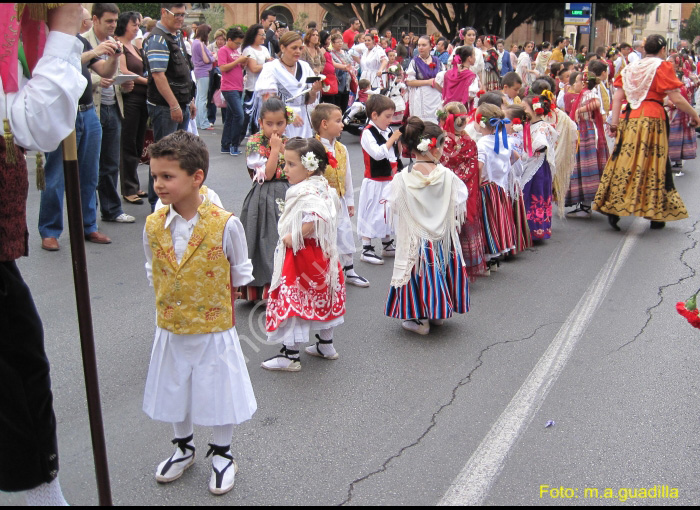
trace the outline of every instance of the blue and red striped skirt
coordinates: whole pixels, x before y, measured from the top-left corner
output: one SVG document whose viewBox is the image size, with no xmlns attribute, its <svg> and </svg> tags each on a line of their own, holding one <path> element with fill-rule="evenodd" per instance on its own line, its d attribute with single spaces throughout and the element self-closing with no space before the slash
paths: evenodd
<svg viewBox="0 0 700 510">
<path fill-rule="evenodd" d="M 446 259 L 440 245 L 435 245 L 430 241 L 424 240 L 420 253 L 422 268 L 421 275 L 417 272 L 415 266 L 408 282 L 400 288 L 390 287 L 385 314 L 390 317 L 401 319 L 446 319 L 451 317 L 453 313 L 465 313 L 469 311 L 469 288 L 467 271 L 460 253 L 453 248 Z"/>
</svg>

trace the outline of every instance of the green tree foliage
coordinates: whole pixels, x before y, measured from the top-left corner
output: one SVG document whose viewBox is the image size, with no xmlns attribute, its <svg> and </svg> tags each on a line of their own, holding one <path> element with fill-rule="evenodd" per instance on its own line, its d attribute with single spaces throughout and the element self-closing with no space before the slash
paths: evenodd
<svg viewBox="0 0 700 510">
<path fill-rule="evenodd" d="M 220 28 L 224 28 L 225 22 L 224 8 L 223 4 L 217 3 L 209 4 L 209 8 L 203 11 L 202 10 L 206 24 L 212 27 L 212 31 L 215 31 Z"/>
<path fill-rule="evenodd" d="M 118 3 L 115 5 L 119 6 L 120 12 L 127 12 L 132 11 L 141 13 L 143 17 L 149 17 L 156 20 L 160 19 L 160 3 Z"/>
<path fill-rule="evenodd" d="M 658 3 L 596 3 L 596 19 L 605 19 L 611 23 L 616 27 L 623 28 L 627 27 L 631 25 L 629 18 L 633 15 L 646 15 L 653 11 L 658 5 Z"/>
<path fill-rule="evenodd" d="M 691 42 L 691 43 L 695 40 L 697 36 L 700 36 L 700 4 L 696 4 L 693 9 L 688 20 L 685 20 L 682 25 L 680 31 L 680 35 L 681 39 L 685 39 Z"/>
<path fill-rule="evenodd" d="M 307 24 L 309 20 L 309 15 L 305 12 L 300 12 L 297 16 L 292 25 L 291 29 L 295 31 L 299 31 L 305 33 L 307 28 Z M 320 32 L 320 27 L 319 30 Z"/>
</svg>

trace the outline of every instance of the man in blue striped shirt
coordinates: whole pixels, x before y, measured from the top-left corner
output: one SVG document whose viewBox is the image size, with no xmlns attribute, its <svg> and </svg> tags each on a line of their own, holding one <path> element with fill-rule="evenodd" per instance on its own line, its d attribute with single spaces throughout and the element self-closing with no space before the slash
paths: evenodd
<svg viewBox="0 0 700 510">
<path fill-rule="evenodd" d="M 186 130 L 191 116 L 196 115 L 191 74 L 192 64 L 186 52 L 181 30 L 186 14 L 185 3 L 161 3 L 161 17 L 156 26 L 143 43 L 143 47 L 147 60 L 149 79 L 147 95 L 147 106 L 156 142 L 179 129 Z M 153 189 L 153 180 L 149 174 L 149 202 L 153 210 L 158 199 Z"/>
</svg>

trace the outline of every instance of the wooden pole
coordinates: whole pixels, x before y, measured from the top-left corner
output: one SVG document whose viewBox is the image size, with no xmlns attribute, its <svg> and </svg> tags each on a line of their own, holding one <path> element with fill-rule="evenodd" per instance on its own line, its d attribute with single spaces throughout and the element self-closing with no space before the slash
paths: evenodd
<svg viewBox="0 0 700 510">
<path fill-rule="evenodd" d="M 76 299 L 89 419 L 100 506 L 112 506 L 112 500 L 101 406 L 93 331 L 83 225 L 77 155 L 76 131 L 62 142 L 66 198 Z"/>
</svg>

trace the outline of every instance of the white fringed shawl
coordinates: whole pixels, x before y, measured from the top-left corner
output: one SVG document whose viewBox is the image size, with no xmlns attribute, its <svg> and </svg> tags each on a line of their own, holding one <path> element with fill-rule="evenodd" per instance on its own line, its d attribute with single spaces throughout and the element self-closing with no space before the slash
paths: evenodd
<svg viewBox="0 0 700 510">
<path fill-rule="evenodd" d="M 279 241 L 275 251 L 274 270 L 270 290 L 277 288 L 281 283 L 281 274 L 285 259 L 286 249 L 282 240 L 287 234 L 292 234 L 292 249 L 295 254 L 304 247 L 305 240 L 303 236 L 302 229 L 305 217 L 308 223 L 309 216 L 313 216 L 314 230 L 313 237 L 330 263 L 326 283 L 331 292 L 335 291 L 339 281 L 339 258 L 337 248 L 337 221 L 340 204 L 336 191 L 330 187 L 327 180 L 321 176 L 313 176 L 291 187 L 286 191 L 284 210 L 278 222 Z"/>
<path fill-rule="evenodd" d="M 453 247 L 461 253 L 461 246 L 458 236 L 458 227 L 464 223 L 466 215 L 466 202 L 458 204 L 458 186 L 461 182 L 455 174 L 439 163 L 434 170 L 427 176 L 411 168 L 396 174 L 392 182 L 390 204 L 395 227 L 397 244 L 391 286 L 398 288 L 409 282 L 414 265 L 420 275 L 422 271 L 420 252 L 423 240 L 429 240 L 440 245 L 446 258 Z"/>
</svg>

